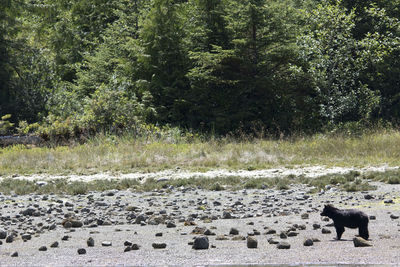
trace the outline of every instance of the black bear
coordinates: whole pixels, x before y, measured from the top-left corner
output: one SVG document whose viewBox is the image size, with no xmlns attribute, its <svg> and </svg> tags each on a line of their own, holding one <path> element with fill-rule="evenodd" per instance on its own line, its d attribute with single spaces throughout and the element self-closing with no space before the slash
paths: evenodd
<svg viewBox="0 0 400 267">
<path fill-rule="evenodd" d="M 337 208 L 330 204 L 324 206 L 321 216 L 326 216 L 332 219 L 337 233 L 337 240 L 340 240 L 342 235 L 345 230 L 345 227 L 352 228 L 359 228 L 359 236 L 366 240 L 369 238 L 368 225 L 369 220 L 367 215 L 363 212 L 358 210 L 352 209 L 346 209 L 342 210 Z"/>
</svg>

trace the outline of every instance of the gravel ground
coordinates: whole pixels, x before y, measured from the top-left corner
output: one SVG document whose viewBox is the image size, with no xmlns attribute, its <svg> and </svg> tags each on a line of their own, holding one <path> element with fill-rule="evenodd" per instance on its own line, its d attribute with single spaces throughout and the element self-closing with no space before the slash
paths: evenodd
<svg viewBox="0 0 400 267">
<path fill-rule="evenodd" d="M 147 266 L 183 266 L 297 264 L 377 264 L 400 265 L 400 253 L 400 185 L 388 185 L 377 183 L 377 190 L 366 192 L 346 193 L 333 188 L 317 194 L 309 194 L 310 188 L 303 185 L 295 185 L 287 191 L 271 189 L 262 190 L 220 191 L 205 191 L 193 188 L 171 188 L 161 191 L 141 193 L 125 191 L 92 192 L 86 195 L 72 196 L 60 196 L 54 195 L 0 196 L 0 266 Z M 319 215 L 325 203 L 331 203 L 340 208 L 354 208 L 361 209 L 370 216 L 370 247 L 354 247 L 353 238 L 359 231 L 347 228 L 340 242 L 333 239 L 337 235 L 329 220 Z M 197 250 L 192 248 L 193 240 L 206 235 L 209 241 L 209 249 Z M 278 249 L 276 244 L 268 243 L 271 238 L 277 241 L 290 243 L 290 249 Z M 253 236 L 257 241 L 257 248 L 247 248 L 247 236 Z M 312 246 L 303 246 L 305 239 L 315 239 Z M 153 249 L 154 243 L 167 245 L 164 249 Z M 94 239 L 94 246 L 88 246 L 87 241 L 90 236 Z M 79 248 L 85 248 L 86 254 L 78 255 Z M 238 235 L 230 234 L 232 227 L 238 231 Z M 133 248 L 138 245 L 138 250 L 124 251 L 128 247 Z M 47 251 L 38 251 L 41 246 L 46 246 Z M 58 248 L 50 247 L 54 242 L 58 242 Z M 323 233 L 322 229 L 331 230 L 327 235 Z M 17 251 L 18 257 L 10 256 Z"/>
</svg>

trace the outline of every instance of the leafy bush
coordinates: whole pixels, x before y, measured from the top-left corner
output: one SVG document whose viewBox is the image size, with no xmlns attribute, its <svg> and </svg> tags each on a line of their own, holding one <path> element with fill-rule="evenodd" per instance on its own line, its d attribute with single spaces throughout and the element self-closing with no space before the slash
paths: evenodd
<svg viewBox="0 0 400 267">
<path fill-rule="evenodd" d="M 10 133 L 10 132 L 14 125 L 13 123 L 9 122 L 9 120 L 11 117 L 11 115 L 9 114 L 5 114 L 7 115 L 2 116 L 0 122 L 0 135 L 4 135 Z"/>
</svg>

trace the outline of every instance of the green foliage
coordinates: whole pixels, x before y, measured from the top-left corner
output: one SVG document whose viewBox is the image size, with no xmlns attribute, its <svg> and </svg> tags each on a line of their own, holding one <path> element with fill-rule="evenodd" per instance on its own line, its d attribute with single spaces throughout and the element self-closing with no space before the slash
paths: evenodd
<svg viewBox="0 0 400 267">
<path fill-rule="evenodd" d="M 200 132 L 215 134 L 286 136 L 295 133 L 313 133 L 323 130 L 342 129 L 360 133 L 373 122 L 383 120 L 397 125 L 399 120 L 400 46 L 399 0 L 368 1 L 330 0 L 317 1 L 279 0 L 190 0 L 186 1 L 166 0 L 15 0 L 0 0 L 0 114 L 12 114 L 12 123 L 22 122 L 17 130 L 21 133 L 37 132 L 50 139 L 53 134 L 65 139 L 100 133 L 141 132 L 149 125 L 171 125 Z"/>
<path fill-rule="evenodd" d="M 6 114 L 0 118 L 0 135 L 4 135 L 10 132 L 14 125 L 13 123 L 9 122 L 10 117 L 11 119 L 11 114 Z"/>
<path fill-rule="evenodd" d="M 339 3 L 334 5 L 324 4 L 320 4 L 307 17 L 309 24 L 306 34 L 299 38 L 299 44 L 301 47 L 301 56 L 308 66 L 307 70 L 316 96 L 313 100 L 317 102 L 320 107 L 320 116 L 328 121 L 332 123 L 351 121 L 366 120 L 370 118 L 373 111 L 378 107 L 380 99 L 379 93 L 371 90 L 360 78 L 362 72 L 366 70 L 366 63 L 373 58 L 371 50 L 366 50 L 363 44 L 365 40 L 361 41 L 356 40 L 352 35 L 355 25 L 355 16 L 354 12 L 347 13 L 345 9 L 341 8 Z"/>
</svg>

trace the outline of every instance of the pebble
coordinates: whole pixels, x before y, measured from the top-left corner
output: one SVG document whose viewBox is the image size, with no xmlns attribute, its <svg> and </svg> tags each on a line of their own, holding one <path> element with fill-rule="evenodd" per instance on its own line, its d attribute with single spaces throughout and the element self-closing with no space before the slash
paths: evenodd
<svg viewBox="0 0 400 267">
<path fill-rule="evenodd" d="M 369 247 L 373 245 L 366 240 L 360 237 L 355 237 L 354 239 L 353 237 L 353 242 L 355 247 Z"/>
<path fill-rule="evenodd" d="M 193 244 L 192 248 L 196 250 L 207 249 L 209 248 L 209 241 L 208 237 L 204 236 L 199 236 L 201 237 L 196 237 L 193 243 Z"/>
<path fill-rule="evenodd" d="M 313 246 L 314 242 L 312 239 L 309 238 L 305 240 L 303 244 L 305 246 Z"/>
<path fill-rule="evenodd" d="M 102 246 L 107 247 L 112 246 L 112 242 L 110 241 L 104 241 L 100 244 L 102 244 Z"/>
<path fill-rule="evenodd" d="M 277 244 L 277 248 L 280 249 L 290 249 L 291 245 L 289 243 L 285 242 L 280 242 Z"/>
<path fill-rule="evenodd" d="M 133 244 L 131 247 L 132 250 L 139 250 L 140 246 L 137 244 Z"/>
<path fill-rule="evenodd" d="M 167 246 L 167 244 L 165 243 L 152 243 L 152 247 L 155 249 L 165 249 Z"/>
<path fill-rule="evenodd" d="M 94 247 L 94 245 L 95 243 L 93 238 L 91 237 L 90 236 L 87 240 L 87 246 L 90 247 Z"/>
<path fill-rule="evenodd" d="M 321 232 L 323 233 L 321 234 L 330 234 L 331 232 L 332 231 L 326 228 L 322 228 Z"/>
<path fill-rule="evenodd" d="M 14 240 L 14 236 L 11 234 L 12 235 L 8 235 L 5 241 L 7 242 L 5 243 L 12 243 Z"/>
<path fill-rule="evenodd" d="M 86 249 L 83 248 L 79 248 L 77 251 L 78 254 L 81 255 L 86 254 Z"/>
<path fill-rule="evenodd" d="M 257 248 L 258 244 L 258 242 L 256 238 L 252 236 L 248 236 L 247 239 L 247 247 L 251 249 L 256 248 Z"/>
<path fill-rule="evenodd" d="M 39 251 L 47 251 L 47 247 L 45 246 L 41 246 L 39 249 Z"/>
<path fill-rule="evenodd" d="M 231 228 L 229 234 L 232 235 L 238 235 L 239 233 L 239 231 L 235 228 Z"/>
<path fill-rule="evenodd" d="M 5 239 L 7 236 L 7 231 L 3 230 L 5 229 L 0 229 L 0 239 Z"/>
<path fill-rule="evenodd" d="M 11 257 L 18 257 L 18 255 L 19 257 L 18 252 L 15 252 L 11 254 Z"/>
<path fill-rule="evenodd" d="M 57 241 L 53 242 L 50 246 L 51 248 L 55 248 L 59 247 L 59 243 Z"/>
<path fill-rule="evenodd" d="M 400 217 L 398 215 L 392 214 L 390 216 L 391 219 L 397 219 Z"/>
</svg>

